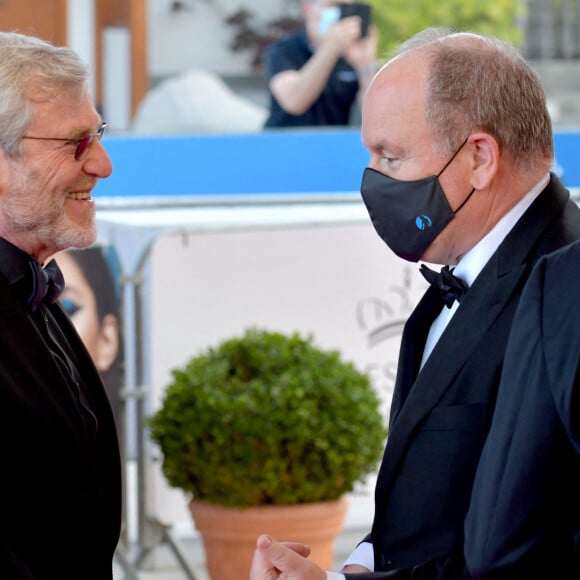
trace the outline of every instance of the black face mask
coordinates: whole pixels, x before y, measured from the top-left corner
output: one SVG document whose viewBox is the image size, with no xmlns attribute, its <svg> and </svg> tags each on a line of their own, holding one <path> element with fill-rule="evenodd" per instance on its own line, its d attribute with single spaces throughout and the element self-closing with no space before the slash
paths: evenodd
<svg viewBox="0 0 580 580">
<path fill-rule="evenodd" d="M 467 138 L 439 173 L 419 180 L 403 181 L 392 178 L 370 168 L 365 169 L 362 180 L 361 193 L 374 227 L 381 238 L 399 257 L 412 262 L 419 261 L 429 246 L 467 202 L 475 190 L 473 189 L 461 205 L 454 212 L 448 203 L 438 178 L 454 159 L 467 141 Z"/>
</svg>

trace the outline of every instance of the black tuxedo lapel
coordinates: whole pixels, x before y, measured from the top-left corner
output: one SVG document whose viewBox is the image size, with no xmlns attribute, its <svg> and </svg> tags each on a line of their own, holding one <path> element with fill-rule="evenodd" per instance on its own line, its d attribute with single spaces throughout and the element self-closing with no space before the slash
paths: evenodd
<svg viewBox="0 0 580 580">
<path fill-rule="evenodd" d="M 70 319 L 58 302 L 51 306 L 51 312 L 57 322 L 60 329 L 69 345 L 79 369 L 82 369 L 83 375 L 87 383 L 93 384 L 102 382 L 99 374 L 83 342 Z M 96 390 L 101 391 L 101 389 Z"/>
<path fill-rule="evenodd" d="M 61 370 L 52 356 L 47 356 L 49 352 L 43 339 L 29 318 L 25 305 L 15 296 L 4 278 L 0 277 L 0 310 L 3 314 L 3 329 L 10 330 L 0 332 L 0 350 L 5 353 L 10 353 L 14 360 L 20 362 L 13 367 L 21 371 L 3 379 L 12 383 L 15 390 L 21 392 L 21 397 L 28 397 L 30 401 L 34 401 L 39 410 L 47 406 L 53 408 L 53 412 L 60 417 L 59 425 L 77 433 L 83 426 L 72 397 L 62 397 L 62 389 L 66 388 Z M 84 381 L 87 385 L 100 410 L 100 417 L 107 417 L 112 413 L 101 380 L 93 363 L 74 327 L 58 303 L 49 307 L 58 322 L 60 329 L 74 351 L 74 357 Z M 34 385 L 34 392 L 26 393 L 26 385 Z"/>
<path fill-rule="evenodd" d="M 430 327 L 443 308 L 443 303 L 437 290 L 429 288 L 416 307 L 405 324 L 402 337 L 394 392 L 390 410 L 389 429 L 391 429 L 404 402 L 418 374 L 425 344 Z"/>
<path fill-rule="evenodd" d="M 435 406 L 481 339 L 481 337 L 495 321 L 506 305 L 506 298 L 512 295 L 519 287 L 519 283 L 526 271 L 525 266 L 520 265 L 502 278 L 488 276 L 481 279 L 480 283 L 472 287 L 454 316 L 419 374 L 416 378 L 396 421 L 397 429 L 401 429 L 401 433 L 409 434 L 412 429 Z"/>
<path fill-rule="evenodd" d="M 382 484 L 392 481 L 414 431 L 438 403 L 478 344 L 482 336 L 502 312 L 506 304 L 506 297 L 513 294 L 526 271 L 525 266 L 520 265 L 512 271 L 499 279 L 495 276 L 486 276 L 472 286 L 420 372 L 417 376 L 393 418 L 390 428 L 379 477 Z M 379 493 L 384 496 L 386 489 L 382 486 Z M 401 387 L 406 383 L 401 380 Z"/>
<path fill-rule="evenodd" d="M 112 408 L 99 373 L 82 340 L 78 334 L 73 324 L 58 302 L 50 306 L 51 312 L 58 324 L 60 330 L 71 349 L 74 360 L 77 367 L 81 373 L 86 390 L 86 395 L 91 407 L 97 414 L 101 423 L 104 421 L 107 423 L 107 430 L 112 429 L 111 425 L 114 425 L 114 420 Z"/>
<path fill-rule="evenodd" d="M 14 390 L 40 408 L 48 406 L 53 408 L 53 412 L 60 417 L 60 424 L 64 427 L 70 425 L 69 429 L 76 431 L 81 423 L 77 422 L 77 415 L 70 399 L 61 396 L 60 390 L 64 388 L 61 371 L 47 349 L 43 340 L 28 316 L 25 305 L 13 295 L 5 280 L 0 278 L 0 310 L 3 314 L 3 328 L 9 330 L 0 332 L 0 348 L 5 355 L 13 358 L 15 363 L 13 373 L 3 379 L 11 384 Z M 27 393 L 25 389 L 34 387 L 34 391 Z"/>
</svg>

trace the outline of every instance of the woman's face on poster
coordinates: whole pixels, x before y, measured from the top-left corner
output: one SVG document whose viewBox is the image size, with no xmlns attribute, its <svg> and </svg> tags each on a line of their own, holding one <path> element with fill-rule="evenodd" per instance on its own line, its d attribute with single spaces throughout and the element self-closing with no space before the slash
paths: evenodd
<svg viewBox="0 0 580 580">
<path fill-rule="evenodd" d="M 105 315 L 103 319 L 99 320 L 96 297 L 93 289 L 84 277 L 81 270 L 73 257 L 65 251 L 56 254 L 55 258 L 63 274 L 65 281 L 65 288 L 59 299 L 63 307 L 69 316 L 87 349 L 97 368 L 101 372 L 108 370 L 114 361 L 119 347 L 119 331 L 117 318 L 111 314 Z"/>
</svg>

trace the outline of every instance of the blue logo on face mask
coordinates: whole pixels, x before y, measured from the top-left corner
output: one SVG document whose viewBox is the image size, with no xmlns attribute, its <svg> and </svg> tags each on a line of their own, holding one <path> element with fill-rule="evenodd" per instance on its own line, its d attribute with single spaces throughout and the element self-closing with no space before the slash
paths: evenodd
<svg viewBox="0 0 580 580">
<path fill-rule="evenodd" d="M 422 215 L 417 216 L 415 220 L 416 227 L 420 230 L 424 230 L 428 228 L 432 227 L 432 221 L 430 217 L 424 214 L 420 214 Z"/>
</svg>

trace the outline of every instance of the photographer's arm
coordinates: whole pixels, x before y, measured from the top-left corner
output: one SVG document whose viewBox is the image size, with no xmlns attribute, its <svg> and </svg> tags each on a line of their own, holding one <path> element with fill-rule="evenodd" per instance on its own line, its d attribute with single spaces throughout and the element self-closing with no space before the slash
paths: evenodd
<svg viewBox="0 0 580 580">
<path fill-rule="evenodd" d="M 269 85 L 270 90 L 282 108 L 288 113 L 294 115 L 300 115 L 306 112 L 321 95 L 338 60 L 345 51 L 351 44 L 355 43 L 360 35 L 360 17 L 354 16 L 334 23 L 308 62 L 300 70 L 286 70 L 275 75 L 271 79 Z"/>
<path fill-rule="evenodd" d="M 358 40 L 350 45 L 345 52 L 344 57 L 355 70 L 357 74 L 359 84 L 358 101 L 360 105 L 367 89 L 378 70 L 376 57 L 378 42 L 378 32 L 375 26 L 370 26 L 369 31 L 367 36 Z"/>
</svg>

